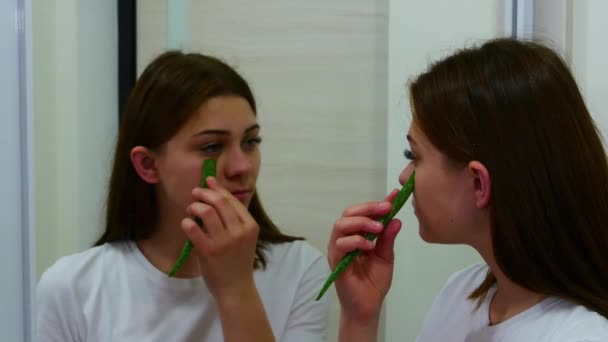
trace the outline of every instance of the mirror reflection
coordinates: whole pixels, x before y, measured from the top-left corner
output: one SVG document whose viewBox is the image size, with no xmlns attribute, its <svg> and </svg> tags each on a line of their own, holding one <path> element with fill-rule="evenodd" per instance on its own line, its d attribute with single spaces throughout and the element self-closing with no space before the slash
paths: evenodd
<svg viewBox="0 0 608 342">
<path fill-rule="evenodd" d="M 380 200 L 399 185 L 399 175 L 409 161 L 402 158 L 412 117 L 407 90 L 410 82 L 432 63 L 461 48 L 513 33 L 504 29 L 510 19 L 505 0 L 448 4 L 440 11 L 433 4 L 383 1 L 313 2 L 181 1 L 33 1 L 33 79 L 36 146 L 36 275 L 60 280 L 67 271 L 96 292 L 87 292 L 92 316 L 115 305 L 120 309 L 87 332 L 103 339 L 129 335 L 134 318 L 148 335 L 132 335 L 142 340 L 154 340 L 178 324 L 187 327 L 177 339 L 208 338 L 247 331 L 221 324 L 220 317 L 235 307 L 217 307 L 212 300 L 255 292 L 241 314 L 267 321 L 232 322 L 237 328 L 252 324 L 261 337 L 279 333 L 287 340 L 338 340 L 340 306 L 333 286 L 320 303 L 313 300 L 329 272 L 326 256 L 333 226 L 348 206 L 370 200 Z M 417 218 L 408 203 L 399 216 L 405 228 L 397 239 L 395 251 L 397 270 L 379 324 L 379 338 L 414 340 L 421 330 L 427 312 L 451 273 L 483 260 L 470 248 L 427 245 L 419 235 Z M 601 134 L 608 130 L 604 61 L 608 55 L 602 44 L 601 4 L 592 1 L 553 7 L 550 11 L 539 0 L 530 18 L 529 37 L 545 42 L 562 55 L 570 67 Z M 174 277 L 167 277 L 188 239 L 193 242 L 193 250 Z M 215 177 L 201 183 L 204 159 L 217 161 Z M 253 271 L 240 271 L 242 257 L 252 259 Z M 208 265 L 205 253 L 214 253 L 221 262 Z M 82 337 L 82 323 L 68 333 Z"/>
</svg>

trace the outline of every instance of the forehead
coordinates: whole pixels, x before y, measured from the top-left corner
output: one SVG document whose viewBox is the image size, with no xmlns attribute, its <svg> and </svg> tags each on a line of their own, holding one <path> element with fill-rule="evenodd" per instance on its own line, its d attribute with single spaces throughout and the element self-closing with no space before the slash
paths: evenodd
<svg viewBox="0 0 608 342">
<path fill-rule="evenodd" d="M 186 124 L 184 128 L 187 131 L 194 131 L 204 129 L 211 129 L 234 130 L 244 129 L 249 127 L 257 122 L 256 116 L 248 102 L 243 97 L 229 96 L 224 97 L 215 97 L 203 103 L 197 110 L 191 118 Z"/>
</svg>

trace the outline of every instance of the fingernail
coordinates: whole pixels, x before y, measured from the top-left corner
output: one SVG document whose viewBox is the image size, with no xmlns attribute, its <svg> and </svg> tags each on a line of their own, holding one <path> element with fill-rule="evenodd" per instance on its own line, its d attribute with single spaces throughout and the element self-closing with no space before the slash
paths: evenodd
<svg viewBox="0 0 608 342">
<path fill-rule="evenodd" d="M 374 221 L 372 224 L 373 227 L 371 227 L 377 231 L 379 231 L 383 229 L 383 225 L 379 222 L 378 221 Z"/>
<path fill-rule="evenodd" d="M 391 203 L 387 202 L 383 202 L 379 204 L 379 209 L 382 210 L 388 210 L 392 207 Z"/>
<path fill-rule="evenodd" d="M 192 230 L 192 225 L 190 225 L 184 218 L 184 221 L 182 223 L 182 229 L 183 229 L 185 233 L 189 234 Z"/>
</svg>

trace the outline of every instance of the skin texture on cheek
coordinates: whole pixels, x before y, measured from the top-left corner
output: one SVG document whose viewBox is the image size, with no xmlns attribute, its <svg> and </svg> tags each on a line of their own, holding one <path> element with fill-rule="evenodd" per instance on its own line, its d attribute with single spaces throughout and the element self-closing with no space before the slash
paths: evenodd
<svg viewBox="0 0 608 342">
<path fill-rule="evenodd" d="M 465 215 L 461 211 L 460 185 L 457 173 L 453 170 L 447 170 L 443 164 L 438 151 L 425 150 L 424 158 L 416 165 L 416 177 L 415 210 L 419 223 L 419 233 L 422 239 L 428 242 L 439 243 L 454 243 L 458 240 L 459 220 L 458 215 Z"/>
<path fill-rule="evenodd" d="M 200 176 L 200 166 L 202 163 L 202 159 L 195 156 L 188 156 L 174 147 L 171 153 L 172 158 L 168 158 L 163 165 L 164 176 L 161 185 L 169 200 L 172 207 L 179 208 L 180 211 L 185 211 L 186 206 L 190 203 L 192 199 L 191 192 L 194 187 L 198 186 L 198 179 Z"/>
<path fill-rule="evenodd" d="M 411 148 L 416 171 L 416 190 L 414 196 L 415 210 L 419 223 L 419 234 L 426 242 L 452 244 L 469 244 L 474 241 L 479 233 L 479 227 L 483 228 L 479 218 L 482 213 L 475 205 L 476 201 L 475 173 L 466 165 L 453 162 L 433 145 L 414 122 L 408 133 L 408 138 Z"/>
</svg>

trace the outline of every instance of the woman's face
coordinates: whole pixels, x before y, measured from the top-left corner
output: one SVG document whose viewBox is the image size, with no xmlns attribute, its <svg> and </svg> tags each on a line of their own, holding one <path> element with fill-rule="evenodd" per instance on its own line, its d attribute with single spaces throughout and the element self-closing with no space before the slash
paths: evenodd
<svg viewBox="0 0 608 342">
<path fill-rule="evenodd" d="M 414 122 L 409 129 L 408 138 L 410 149 L 405 151 L 406 158 L 413 160 L 403 171 L 398 180 L 404 185 L 413 168 L 415 172 L 415 188 L 412 203 L 419 222 L 419 233 L 422 239 L 428 242 L 450 244 L 476 244 L 487 228 L 489 221 L 487 210 L 479 207 L 479 180 L 474 169 L 465 164 L 459 165 L 451 161 L 434 146 Z"/>
<path fill-rule="evenodd" d="M 159 201 L 166 201 L 169 207 L 184 213 L 186 207 L 193 202 L 191 192 L 194 187 L 200 186 L 202 162 L 207 159 L 215 159 L 217 163 L 217 172 L 216 177 L 219 183 L 230 192 L 248 208 L 256 188 L 256 183 L 260 167 L 260 128 L 257 122 L 255 113 L 244 98 L 233 96 L 224 96 L 210 99 L 201 106 L 190 120 L 159 150 L 155 159 L 159 177 L 158 188 L 159 192 Z"/>
</svg>

